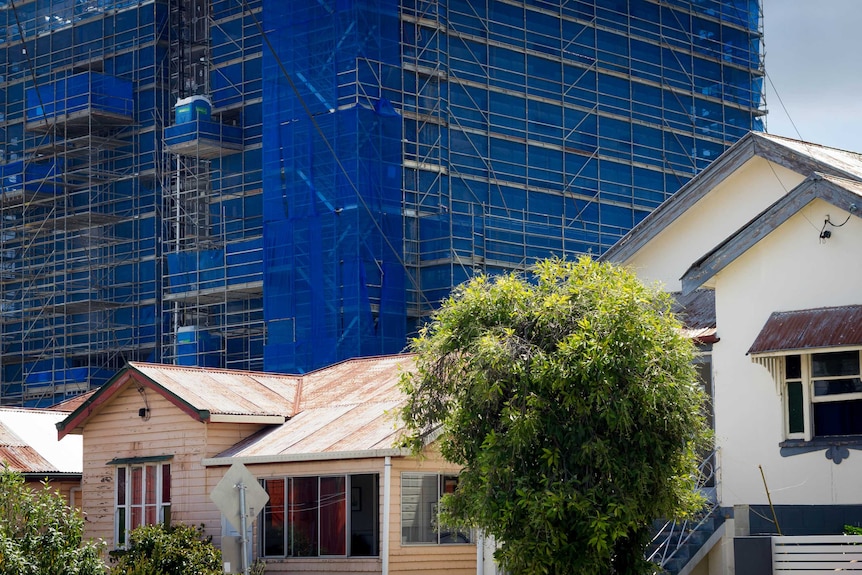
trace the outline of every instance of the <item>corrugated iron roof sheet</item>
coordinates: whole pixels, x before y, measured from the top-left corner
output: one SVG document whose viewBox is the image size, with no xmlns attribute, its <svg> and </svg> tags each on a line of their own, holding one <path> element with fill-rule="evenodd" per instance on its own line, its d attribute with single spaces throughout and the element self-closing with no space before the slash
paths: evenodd
<svg viewBox="0 0 862 575">
<path fill-rule="evenodd" d="M 675 302 L 673 310 L 687 330 L 701 330 L 716 327 L 715 298 L 714 290 L 708 289 L 699 289 L 687 294 L 676 292 L 672 294 Z"/>
<path fill-rule="evenodd" d="M 411 369 L 414 361 L 414 355 L 392 355 L 348 360 L 329 367 L 311 372 L 303 376 L 300 411 L 312 408 L 383 400 L 388 401 L 393 390 L 397 385 L 403 371 Z"/>
<path fill-rule="evenodd" d="M 776 312 L 771 315 L 749 349 L 747 354 L 763 354 L 772 352 L 835 347 L 862 346 L 862 306 L 855 305 L 782 312 Z"/>
<path fill-rule="evenodd" d="M 803 157 L 807 157 L 827 165 L 851 177 L 862 178 L 862 154 L 790 138 L 761 132 L 756 132 L 758 138 L 772 141 L 793 151 Z"/>
<path fill-rule="evenodd" d="M 299 413 L 284 424 L 250 438 L 219 455 L 223 457 L 236 456 L 240 457 L 267 456 L 337 452 L 351 452 L 392 448 L 399 428 L 396 411 L 405 399 L 399 388 L 400 374 L 413 365 L 414 358 L 411 354 L 350 360 L 305 375 L 303 379 L 302 407 Z"/>
<path fill-rule="evenodd" d="M 83 466 L 83 453 L 82 438 L 78 436 L 68 437 L 58 440 L 56 423 L 66 417 L 66 413 L 54 411 L 16 408 L 0 408 L 0 459 L 12 468 L 23 473 L 48 473 L 52 472 L 71 473 L 81 473 Z"/>
<path fill-rule="evenodd" d="M 93 390 L 74 396 L 56 404 L 46 409 L 52 411 L 57 411 L 70 413 L 79 407 L 91 397 L 97 390 Z"/>
<path fill-rule="evenodd" d="M 672 293 L 675 302 L 673 310 L 684 326 L 683 333 L 689 339 L 697 342 L 710 343 L 716 341 L 717 331 L 716 327 L 715 298 L 714 290 L 708 289 L 699 289 L 687 294 L 683 294 L 679 292 Z"/>
<path fill-rule="evenodd" d="M 0 460 L 13 471 L 24 473 L 55 473 L 59 471 L 44 458 L 32 447 L 24 445 L 4 445 L 0 444 Z"/>
<path fill-rule="evenodd" d="M 199 410 L 206 410 L 213 414 L 236 415 L 265 415 L 292 416 L 295 412 L 298 390 L 301 376 L 282 375 L 267 373 L 140 363 L 134 361 L 130 366 L 151 380 Z"/>
</svg>

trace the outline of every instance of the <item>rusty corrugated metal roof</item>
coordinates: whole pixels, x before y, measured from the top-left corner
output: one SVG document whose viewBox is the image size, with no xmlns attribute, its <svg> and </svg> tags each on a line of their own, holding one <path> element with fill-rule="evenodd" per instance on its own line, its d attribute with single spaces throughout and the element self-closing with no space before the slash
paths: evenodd
<svg viewBox="0 0 862 575">
<path fill-rule="evenodd" d="M 396 388 L 402 372 L 413 368 L 414 355 L 395 355 L 352 359 L 306 374 L 303 378 L 300 407 L 299 411 L 317 407 L 326 407 L 342 404 L 349 404 L 390 399 L 393 388 Z"/>
<path fill-rule="evenodd" d="M 673 312 L 683 324 L 683 334 L 688 338 L 697 342 L 711 343 L 716 341 L 717 329 L 715 307 L 715 294 L 713 289 L 699 289 L 687 294 L 676 292 L 672 293 L 674 300 Z"/>
<path fill-rule="evenodd" d="M 91 397 L 96 391 L 92 390 L 75 396 L 58 403 L 57 403 L 50 407 L 45 408 L 50 411 L 57 411 L 70 413 L 79 407 Z"/>
<path fill-rule="evenodd" d="M 72 437 L 58 440 L 55 424 L 67 414 L 62 412 L 21 408 L 0 408 L 0 460 L 12 469 L 24 473 L 81 473 L 83 464 L 82 437 Z"/>
<path fill-rule="evenodd" d="M 222 453 L 218 457 L 253 457 L 335 452 L 351 452 L 392 448 L 399 426 L 395 412 L 405 399 L 399 388 L 400 373 L 413 366 L 414 355 L 397 355 L 349 360 L 308 374 L 303 377 L 302 399 L 300 412 L 284 424 L 256 435 Z"/>
<path fill-rule="evenodd" d="M 129 366 L 157 384 L 199 410 L 205 410 L 213 414 L 236 415 L 264 415 L 291 416 L 295 413 L 296 397 L 301 377 L 258 372 L 177 366 L 131 362 Z"/>
<path fill-rule="evenodd" d="M 834 347 L 862 346 L 862 305 L 854 305 L 772 313 L 750 348 L 747 354 L 762 354 L 772 352 Z"/>
<path fill-rule="evenodd" d="M 51 464 L 33 448 L 27 445 L 10 445 L 0 444 L 0 460 L 11 470 L 22 473 L 57 473 L 59 470 Z"/>
</svg>

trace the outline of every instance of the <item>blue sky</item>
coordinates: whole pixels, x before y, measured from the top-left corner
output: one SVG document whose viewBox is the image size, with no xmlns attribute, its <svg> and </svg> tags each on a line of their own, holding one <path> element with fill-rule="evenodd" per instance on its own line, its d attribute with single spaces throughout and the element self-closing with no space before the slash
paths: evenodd
<svg viewBox="0 0 862 575">
<path fill-rule="evenodd" d="M 765 58 L 766 71 L 769 77 L 766 81 L 767 125 L 767 131 L 826 145 L 862 152 L 862 0 L 762 0 L 764 16 Z"/>
</svg>

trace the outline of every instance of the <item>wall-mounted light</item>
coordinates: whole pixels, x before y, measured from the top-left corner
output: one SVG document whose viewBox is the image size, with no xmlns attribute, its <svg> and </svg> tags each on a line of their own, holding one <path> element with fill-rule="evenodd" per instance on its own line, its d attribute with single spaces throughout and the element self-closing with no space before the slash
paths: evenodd
<svg viewBox="0 0 862 575">
<path fill-rule="evenodd" d="M 142 386 L 140 386 L 136 389 L 141 396 L 144 402 L 145 407 L 139 408 L 138 412 L 138 416 L 145 421 L 150 420 L 150 409 L 148 404 L 148 400 L 146 396 L 146 389 Z"/>
<path fill-rule="evenodd" d="M 848 215 L 844 222 L 837 224 L 831 222 L 830 215 L 827 214 L 820 232 L 819 237 L 821 243 L 832 237 L 832 232 L 826 228 L 829 226 L 836 228 L 844 226 L 849 220 L 851 216 L 857 209 L 856 203 L 851 203 L 848 207 Z"/>
</svg>

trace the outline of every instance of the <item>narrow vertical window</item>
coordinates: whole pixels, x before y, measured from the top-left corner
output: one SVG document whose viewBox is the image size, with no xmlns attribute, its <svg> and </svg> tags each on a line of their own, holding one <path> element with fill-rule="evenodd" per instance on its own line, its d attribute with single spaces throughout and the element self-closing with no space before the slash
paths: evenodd
<svg viewBox="0 0 862 575">
<path fill-rule="evenodd" d="M 375 474 L 350 475 L 350 500 L 349 504 L 350 514 L 350 521 L 349 554 L 353 556 L 375 556 L 379 554 L 378 548 L 379 532 L 379 476 Z"/>
<path fill-rule="evenodd" d="M 162 513 L 161 522 L 165 525 L 170 527 L 171 521 L 171 468 L 170 464 L 162 464 L 161 499 L 160 504 L 161 502 Z"/>
<path fill-rule="evenodd" d="M 151 525 L 158 523 L 157 504 L 157 476 L 156 472 L 157 470 L 155 466 L 146 466 L 145 469 L 144 504 L 145 508 L 144 519 L 144 524 Z"/>
<path fill-rule="evenodd" d="M 346 555 L 346 503 L 345 486 L 346 482 L 344 476 L 320 477 L 320 510 L 319 514 L 320 528 L 320 555 L 330 555 L 341 556 Z"/>
<path fill-rule="evenodd" d="M 785 357 L 787 424 L 787 429 L 788 435 L 799 434 L 804 434 L 805 430 L 804 415 L 804 398 L 801 367 L 801 356 L 797 355 L 793 355 Z"/>
<path fill-rule="evenodd" d="M 131 520 L 130 529 L 133 529 L 141 525 L 143 520 L 143 468 L 134 466 L 131 470 Z"/>
<path fill-rule="evenodd" d="M 126 542 L 125 537 L 126 533 L 127 515 L 127 506 L 126 494 L 127 490 L 126 481 L 126 475 L 127 469 L 121 466 L 117 471 L 116 504 L 116 540 L 118 546 L 125 546 Z"/>
<path fill-rule="evenodd" d="M 270 498 L 264 508 L 263 518 L 262 541 L 262 555 L 270 557 L 286 555 L 285 540 L 285 479 L 272 479 L 264 481 L 264 487 Z"/>
<path fill-rule="evenodd" d="M 301 557 L 318 556 L 318 477 L 301 477 L 290 479 L 289 508 L 290 542 L 290 555 Z"/>
</svg>

